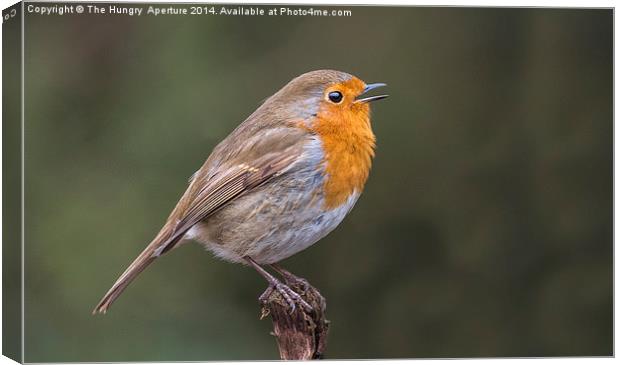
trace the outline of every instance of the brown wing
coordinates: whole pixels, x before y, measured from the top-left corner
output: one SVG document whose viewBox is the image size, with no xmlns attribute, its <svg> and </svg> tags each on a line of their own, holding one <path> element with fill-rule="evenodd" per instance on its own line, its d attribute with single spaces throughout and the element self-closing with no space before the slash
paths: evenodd
<svg viewBox="0 0 620 365">
<path fill-rule="evenodd" d="M 240 154 L 237 158 L 229 163 L 214 169 L 210 166 L 209 161 L 195 174 L 187 190 L 171 214 L 163 228 L 155 238 L 132 263 L 119 278 L 94 309 L 93 313 L 101 312 L 105 313 L 113 302 L 132 281 L 141 272 L 157 257 L 175 247 L 187 231 L 197 223 L 206 218 L 234 199 L 250 191 L 273 178 L 284 173 L 291 168 L 302 153 L 303 143 L 294 143 L 286 148 L 263 154 L 259 157 L 247 162 L 235 162 L 243 159 L 244 154 Z M 270 145 L 260 142 L 253 149 L 262 149 Z M 252 158 L 256 156 L 257 151 L 252 151 Z"/>
<path fill-rule="evenodd" d="M 282 153 L 264 158 L 251 164 L 241 163 L 228 168 L 225 174 L 202 184 L 200 174 L 191 183 L 203 187 L 196 189 L 195 195 L 177 222 L 169 239 L 156 249 L 155 254 L 165 253 L 176 245 L 178 236 L 182 236 L 194 225 L 204 219 L 235 198 L 261 185 L 270 179 L 283 173 L 298 159 L 299 153 L 298 149 L 292 149 Z"/>
</svg>

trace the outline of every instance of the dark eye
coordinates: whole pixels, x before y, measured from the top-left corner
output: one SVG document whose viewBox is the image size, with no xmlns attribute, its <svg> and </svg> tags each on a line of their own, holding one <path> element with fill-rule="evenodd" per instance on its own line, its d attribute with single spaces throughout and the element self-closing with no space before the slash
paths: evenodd
<svg viewBox="0 0 620 365">
<path fill-rule="evenodd" d="M 334 103 L 340 103 L 342 100 L 343 96 L 341 92 L 337 91 L 333 91 L 328 94 L 328 99 Z"/>
</svg>

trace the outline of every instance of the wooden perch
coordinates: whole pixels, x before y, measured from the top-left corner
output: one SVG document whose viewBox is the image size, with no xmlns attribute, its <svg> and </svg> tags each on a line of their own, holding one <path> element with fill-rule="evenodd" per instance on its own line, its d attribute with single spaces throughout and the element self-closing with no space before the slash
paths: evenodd
<svg viewBox="0 0 620 365">
<path fill-rule="evenodd" d="M 277 291 L 273 291 L 262 305 L 261 319 L 271 315 L 274 328 L 273 334 L 276 340 L 282 360 L 299 360 L 322 359 L 325 351 L 329 325 L 329 321 L 325 318 L 326 302 L 324 298 L 316 288 L 304 281 L 303 285 L 292 283 L 286 283 L 290 288 L 296 292 L 314 309 L 310 312 L 305 312 L 298 304 L 292 313 L 289 305 Z"/>
</svg>

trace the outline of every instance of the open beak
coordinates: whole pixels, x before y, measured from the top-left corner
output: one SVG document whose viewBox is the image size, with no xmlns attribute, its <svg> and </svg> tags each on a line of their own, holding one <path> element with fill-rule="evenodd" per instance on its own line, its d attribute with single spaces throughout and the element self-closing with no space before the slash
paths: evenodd
<svg viewBox="0 0 620 365">
<path fill-rule="evenodd" d="M 383 83 L 374 83 L 372 84 L 367 84 L 362 93 L 356 98 L 355 103 L 367 103 L 373 101 L 380 100 L 388 97 L 389 95 L 384 94 L 380 95 L 370 96 L 362 98 L 359 98 L 368 92 L 374 89 L 381 87 L 387 86 L 387 84 Z"/>
</svg>

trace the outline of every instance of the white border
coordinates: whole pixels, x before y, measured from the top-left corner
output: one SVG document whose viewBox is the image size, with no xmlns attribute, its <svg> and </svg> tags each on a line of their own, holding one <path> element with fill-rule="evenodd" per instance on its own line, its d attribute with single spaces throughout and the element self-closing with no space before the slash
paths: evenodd
<svg viewBox="0 0 620 365">
<path fill-rule="evenodd" d="M 379 0 L 345 0 L 335 1 L 325 0 L 303 1 L 298 0 L 276 1 L 257 0 L 249 1 L 219 0 L 206 3 L 216 3 L 291 4 L 349 5 L 412 6 L 462 6 L 485 7 L 560 7 L 615 8 L 617 2 L 597 0 L 588 1 L 578 0 L 534 0 L 516 1 L 480 0 L 476 1 L 456 0 L 435 1 L 429 0 L 393 0 L 379 3 Z M 544 364 L 572 364 L 589 363 L 593 361 L 597 363 L 616 361 L 612 358 L 553 358 L 549 359 L 474 359 L 458 360 L 459 363 L 472 364 L 482 361 L 488 364 L 504 363 L 509 362 L 514 364 L 546 362 Z M 327 361 L 323 360 L 327 363 L 349 364 L 362 362 L 367 363 L 384 365 L 398 363 L 433 364 L 446 363 L 452 360 L 397 360 Z M 21 95 L 22 129 L 22 157 L 24 152 L 25 143 L 24 128 L 24 72 L 23 68 L 24 46 L 24 19 L 22 10 L 22 73 L 21 77 L 22 85 Z M 615 107 L 618 103 L 618 97 L 615 88 L 617 83 L 615 70 L 617 65 L 618 55 L 615 41 L 618 35 L 614 20 L 614 142 L 616 141 L 619 133 L 615 126 Z M 24 220 L 24 162 L 22 158 L 22 194 L 21 198 L 22 210 L 22 224 L 21 229 L 23 238 L 25 233 Z M 616 162 L 620 156 L 620 151 L 614 144 L 614 192 L 618 187 L 615 177 Z M 22 273 L 21 277 L 22 297 L 22 303 L 24 303 L 24 248 L 22 243 Z M 614 193 L 614 243 L 615 243 L 615 229 L 620 223 L 620 219 L 615 213 L 618 200 Z M 617 321 L 615 314 L 618 309 L 618 304 L 614 296 L 614 353 L 617 348 L 615 332 Z M 0 0 L 0 8 L 4 9 L 16 3 L 14 0 Z M 22 362 L 24 357 L 24 314 L 22 305 Z M 0 355 L 0 365 L 14 364 L 14 361 Z M 615 244 L 614 246 L 614 294 L 619 277 L 615 269 Z M 148 2 L 172 3 L 181 1 L 153 0 Z M 210 362 L 207 364 L 229 364 L 232 362 Z M 153 363 L 143 362 L 139 364 L 178 364 L 176 363 Z M 0 151 L 2 147 L 2 133 L 0 128 Z M 276 361 L 263 361 L 260 363 L 276 364 Z M 136 1 L 120 0 L 126 3 L 147 1 Z M 100 1 L 87 1 L 81 2 L 110 2 L 102 0 Z M 2 58 L 2 50 L 0 46 L 0 61 Z M 0 71 L 0 85 L 3 79 Z M 2 308 L 0 292 L 0 313 Z M 3 32 L 0 27 L 0 40 Z M 2 226 L 0 221 L 0 233 L 2 230 Z M 81 3 L 79 1 L 65 1 Z M 0 196 L 0 205 L 3 200 Z M 0 168 L 0 179 L 2 173 Z M 2 336 L 0 335 L 0 345 Z"/>
</svg>

